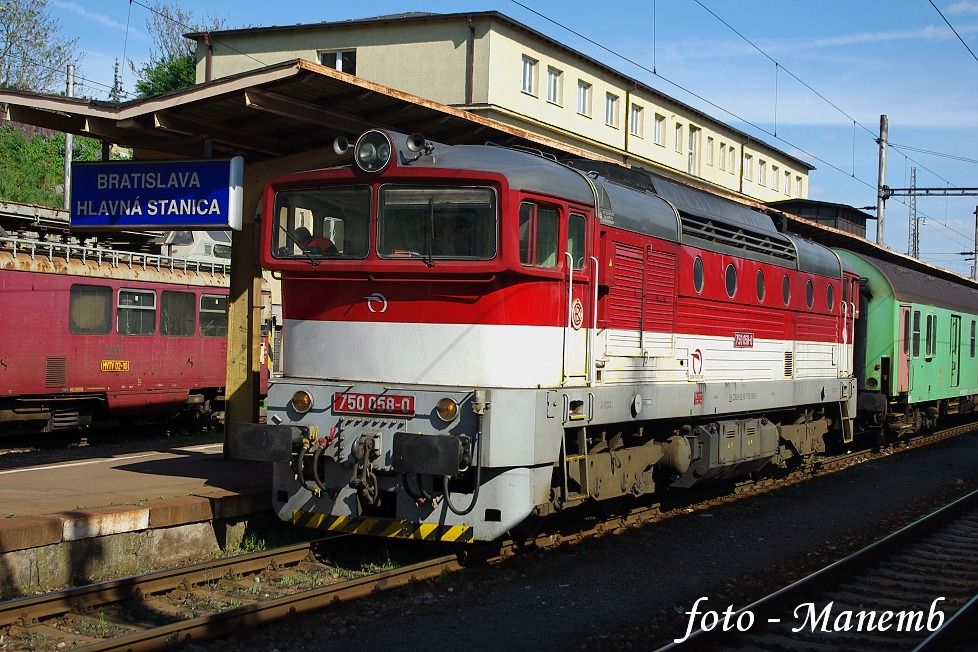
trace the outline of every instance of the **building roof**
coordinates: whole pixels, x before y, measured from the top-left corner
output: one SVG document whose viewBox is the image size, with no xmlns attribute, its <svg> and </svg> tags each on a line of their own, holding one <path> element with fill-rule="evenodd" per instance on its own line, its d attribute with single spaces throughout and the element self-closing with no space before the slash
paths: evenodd
<svg viewBox="0 0 978 652">
<path fill-rule="evenodd" d="M 191 32 L 183 36 L 199 41 L 207 35 L 211 38 L 248 35 L 258 33 L 301 31 L 313 29 L 340 29 L 358 26 L 396 25 L 412 22 L 444 22 L 485 18 L 499 21 L 526 33 L 549 45 L 584 61 L 622 80 L 627 84 L 664 99 L 705 120 L 718 124 L 741 137 L 745 144 L 756 143 L 795 163 L 806 170 L 814 170 L 815 166 L 743 131 L 731 126 L 708 114 L 623 73 L 603 63 L 497 11 L 441 13 L 414 12 L 340 21 L 233 29 L 210 32 Z"/>
</svg>

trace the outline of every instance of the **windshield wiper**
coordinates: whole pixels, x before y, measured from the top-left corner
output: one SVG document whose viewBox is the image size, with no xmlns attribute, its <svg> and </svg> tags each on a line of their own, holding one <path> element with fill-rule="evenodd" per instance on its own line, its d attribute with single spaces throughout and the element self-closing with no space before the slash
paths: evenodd
<svg viewBox="0 0 978 652">
<path fill-rule="evenodd" d="M 304 247 L 304 246 L 297 241 L 291 232 L 279 223 L 278 226 L 290 241 L 297 247 L 298 247 L 303 254 L 314 267 L 319 265 L 319 261 L 312 257 L 312 256 Z"/>
</svg>

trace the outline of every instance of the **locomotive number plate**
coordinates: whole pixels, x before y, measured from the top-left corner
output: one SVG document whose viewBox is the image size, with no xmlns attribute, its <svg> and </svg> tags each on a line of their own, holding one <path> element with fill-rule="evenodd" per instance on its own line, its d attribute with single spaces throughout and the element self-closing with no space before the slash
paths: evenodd
<svg viewBox="0 0 978 652">
<path fill-rule="evenodd" d="M 340 413 L 375 415 L 398 415 L 413 416 L 415 412 L 415 396 L 384 394 L 383 395 L 345 392 L 336 392 L 333 396 L 333 411 Z"/>
</svg>

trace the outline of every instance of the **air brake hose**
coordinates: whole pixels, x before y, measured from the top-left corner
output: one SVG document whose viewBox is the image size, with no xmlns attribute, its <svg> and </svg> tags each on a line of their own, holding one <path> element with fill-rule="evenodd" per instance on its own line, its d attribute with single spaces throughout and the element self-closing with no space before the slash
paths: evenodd
<svg viewBox="0 0 978 652">
<path fill-rule="evenodd" d="M 443 490 L 445 502 L 449 509 L 457 515 L 462 516 L 469 514 L 474 508 L 477 502 L 481 485 L 481 450 L 482 422 L 483 416 L 477 413 L 477 430 L 473 447 L 473 457 L 475 461 L 475 467 L 474 490 L 470 504 L 464 510 L 460 511 L 452 504 L 448 485 L 449 481 L 449 476 L 443 476 Z"/>
</svg>

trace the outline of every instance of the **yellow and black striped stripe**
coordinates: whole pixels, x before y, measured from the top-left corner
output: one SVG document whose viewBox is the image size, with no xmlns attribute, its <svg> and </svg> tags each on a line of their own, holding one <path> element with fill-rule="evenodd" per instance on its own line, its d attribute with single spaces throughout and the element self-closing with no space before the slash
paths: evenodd
<svg viewBox="0 0 978 652">
<path fill-rule="evenodd" d="M 472 526 L 454 525 L 443 525 L 366 517 L 338 516 L 315 513 L 306 513 L 299 510 L 294 510 L 291 523 L 304 527 L 328 531 L 394 538 L 403 538 L 429 541 L 460 542 L 467 543 L 473 541 L 474 534 Z"/>
</svg>

